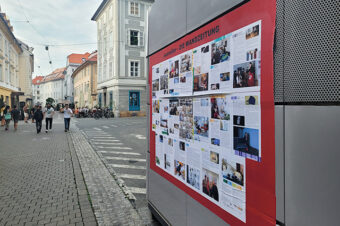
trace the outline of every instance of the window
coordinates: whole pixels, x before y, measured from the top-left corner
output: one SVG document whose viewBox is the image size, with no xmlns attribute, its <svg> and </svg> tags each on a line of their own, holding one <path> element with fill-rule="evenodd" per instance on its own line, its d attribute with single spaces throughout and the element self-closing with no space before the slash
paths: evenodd
<svg viewBox="0 0 340 226">
<path fill-rule="evenodd" d="M 139 3 L 135 2 L 130 2 L 129 5 L 129 15 L 138 16 L 139 16 Z"/>
<path fill-rule="evenodd" d="M 139 71 L 140 64 L 139 61 L 130 61 L 129 66 L 129 76 L 132 77 L 137 77 L 141 76 L 139 74 L 140 69 Z"/>
<path fill-rule="evenodd" d="M 128 30 L 127 34 L 128 40 L 129 45 L 132 46 L 143 46 L 144 44 L 144 35 L 143 35 L 144 33 L 140 31 L 136 30 Z"/>
</svg>

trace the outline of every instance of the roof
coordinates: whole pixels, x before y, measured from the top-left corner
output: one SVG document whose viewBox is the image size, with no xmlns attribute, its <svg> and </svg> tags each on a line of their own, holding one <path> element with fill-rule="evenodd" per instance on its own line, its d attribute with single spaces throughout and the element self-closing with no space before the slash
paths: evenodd
<svg viewBox="0 0 340 226">
<path fill-rule="evenodd" d="M 109 3 L 109 0 L 103 0 L 99 7 L 98 8 L 95 13 L 92 17 L 91 20 L 96 21 L 99 15 L 105 6 L 108 1 Z"/>
<path fill-rule="evenodd" d="M 90 54 L 91 53 L 86 52 L 85 54 L 79 54 L 73 53 L 67 56 L 68 62 L 68 64 L 82 64 L 84 62 L 83 59 L 83 57 L 86 61 L 87 60 Z"/>
<path fill-rule="evenodd" d="M 65 75 L 64 76 L 64 72 L 66 69 L 64 66 L 63 68 L 59 68 L 55 70 L 51 73 L 49 75 L 45 76 L 42 82 L 43 83 L 56 80 L 64 79 Z"/>
<path fill-rule="evenodd" d="M 80 71 L 85 67 L 90 64 L 97 63 L 97 51 L 95 51 L 89 56 L 88 60 L 83 63 L 72 73 L 72 77 L 73 77 Z"/>
<path fill-rule="evenodd" d="M 44 76 L 37 76 L 32 80 L 32 84 L 37 85 L 39 85 L 41 83 L 44 78 Z"/>
</svg>

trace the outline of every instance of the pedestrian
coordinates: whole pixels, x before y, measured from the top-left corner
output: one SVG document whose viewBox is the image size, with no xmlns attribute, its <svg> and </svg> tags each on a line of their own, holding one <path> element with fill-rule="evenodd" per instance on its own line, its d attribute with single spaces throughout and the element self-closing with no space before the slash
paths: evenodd
<svg viewBox="0 0 340 226">
<path fill-rule="evenodd" d="M 30 111 L 32 118 L 32 123 L 36 122 L 34 120 L 34 115 L 36 110 L 38 106 L 37 103 L 33 108 L 32 107 Z"/>
<path fill-rule="evenodd" d="M 18 125 L 18 123 L 20 115 L 20 111 L 18 110 L 16 105 L 14 105 L 12 110 L 11 112 L 12 118 L 14 122 L 14 129 L 16 132 Z"/>
<path fill-rule="evenodd" d="M 69 131 L 70 124 L 70 120 L 73 113 L 71 109 L 70 109 L 68 104 L 66 104 L 64 110 L 64 120 L 65 128 L 65 132 Z"/>
<path fill-rule="evenodd" d="M 4 111 L 6 107 L 6 104 L 4 104 L 0 109 L 0 115 L 1 127 L 5 125 Z"/>
<path fill-rule="evenodd" d="M 11 120 L 12 116 L 10 111 L 10 107 L 8 106 L 6 106 L 4 112 L 5 128 L 6 132 L 9 128 L 9 124 Z"/>
<path fill-rule="evenodd" d="M 54 113 L 54 108 L 50 105 L 52 104 L 48 103 L 46 108 L 44 110 L 44 114 L 46 127 L 46 131 L 45 131 L 47 134 L 49 129 L 52 130 L 53 117 Z"/>
<path fill-rule="evenodd" d="M 24 122 L 27 123 L 28 123 L 28 115 L 29 117 L 28 112 L 28 105 L 27 104 L 23 107 L 24 115 Z"/>
<path fill-rule="evenodd" d="M 38 135 L 41 131 L 42 126 L 42 122 L 44 115 L 43 117 L 43 112 L 41 110 L 41 106 L 38 106 L 34 113 L 33 119 L 35 120 L 36 124 L 37 133 Z"/>
</svg>

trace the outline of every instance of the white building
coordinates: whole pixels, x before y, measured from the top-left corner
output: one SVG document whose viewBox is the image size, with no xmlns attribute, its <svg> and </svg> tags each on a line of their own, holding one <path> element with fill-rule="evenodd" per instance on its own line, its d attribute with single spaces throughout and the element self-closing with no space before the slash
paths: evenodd
<svg viewBox="0 0 340 226">
<path fill-rule="evenodd" d="M 119 0 L 103 0 L 99 7 L 92 18 L 97 24 L 98 54 L 98 73 L 97 78 L 98 103 L 101 107 L 106 106 L 113 108 L 116 116 L 134 112 L 146 113 L 146 77 L 147 67 L 146 63 L 147 43 L 147 23 L 148 13 L 153 2 L 152 0 L 141 0 L 137 1 Z"/>
<path fill-rule="evenodd" d="M 32 81 L 32 89 L 33 103 L 34 105 L 41 101 L 42 100 L 41 97 L 41 82 L 43 81 L 44 77 L 42 76 L 36 76 Z"/>
<path fill-rule="evenodd" d="M 19 96 L 19 99 L 21 103 L 32 103 L 32 74 L 34 70 L 34 61 L 33 48 L 28 46 L 28 45 L 19 40 L 17 41 L 19 41 L 22 52 L 19 56 L 19 86 L 21 90 L 19 91 L 23 92 L 23 95 Z"/>
</svg>

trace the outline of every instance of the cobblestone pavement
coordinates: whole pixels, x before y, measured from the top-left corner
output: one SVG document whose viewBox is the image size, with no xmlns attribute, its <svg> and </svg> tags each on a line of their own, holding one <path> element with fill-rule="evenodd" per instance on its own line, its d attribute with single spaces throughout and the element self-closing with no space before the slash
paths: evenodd
<svg viewBox="0 0 340 226">
<path fill-rule="evenodd" d="M 72 132 L 71 132 L 74 145 L 78 157 L 91 199 L 97 221 L 99 225 L 145 225 L 140 215 L 128 200 L 127 196 L 119 186 L 114 178 L 84 136 L 73 124 Z"/>
<path fill-rule="evenodd" d="M 67 136 L 63 131 L 62 119 L 55 119 L 54 127 L 52 132 L 45 134 L 43 129 L 42 134 L 36 134 L 34 125 L 30 123 L 26 125 L 20 122 L 18 131 L 14 132 L 12 122 L 10 131 L 5 132 L 0 126 L 0 225 L 97 225 L 90 203 L 77 158 L 73 148 L 70 148 Z"/>
</svg>

